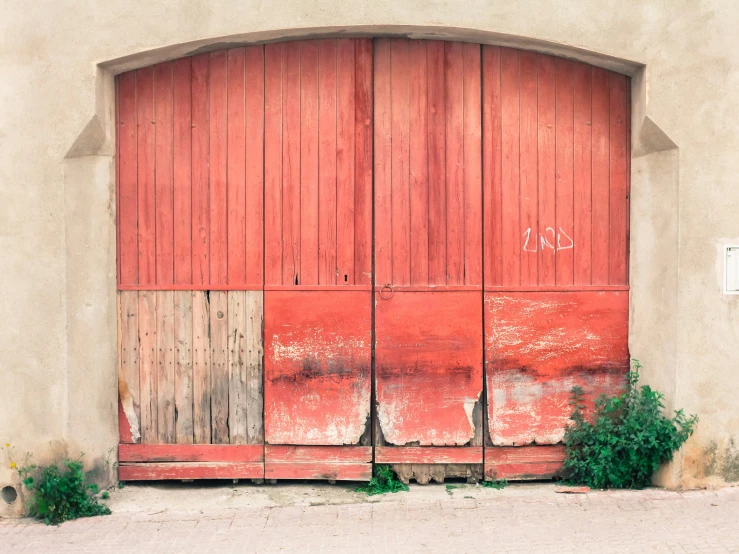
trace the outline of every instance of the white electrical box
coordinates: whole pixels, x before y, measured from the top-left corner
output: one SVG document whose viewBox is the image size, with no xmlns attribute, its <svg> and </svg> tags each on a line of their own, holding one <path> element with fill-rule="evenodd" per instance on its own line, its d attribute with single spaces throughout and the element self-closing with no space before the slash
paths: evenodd
<svg viewBox="0 0 739 554">
<path fill-rule="evenodd" d="M 739 294 L 739 245 L 726 245 L 724 249 L 724 294 Z"/>
</svg>

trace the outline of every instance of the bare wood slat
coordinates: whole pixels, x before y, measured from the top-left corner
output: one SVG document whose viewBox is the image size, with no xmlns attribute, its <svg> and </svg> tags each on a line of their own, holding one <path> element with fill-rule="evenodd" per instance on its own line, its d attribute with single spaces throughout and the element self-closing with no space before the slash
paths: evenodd
<svg viewBox="0 0 739 554">
<path fill-rule="evenodd" d="M 229 437 L 228 419 L 229 415 L 229 387 L 228 348 L 228 316 L 227 293 L 222 291 L 212 291 L 210 295 L 211 371 L 210 403 L 211 407 L 211 442 L 215 444 L 229 444 Z"/>
<path fill-rule="evenodd" d="M 263 443 L 264 439 L 263 400 L 263 352 L 262 339 L 263 317 L 263 293 L 259 291 L 249 291 L 245 293 L 246 317 L 246 404 L 247 444 Z"/>
<path fill-rule="evenodd" d="M 193 442 L 193 303 L 193 292 L 187 291 L 178 291 L 174 293 L 175 327 L 175 415 L 176 442 L 180 444 L 189 444 Z"/>
<path fill-rule="evenodd" d="M 245 407 L 246 401 L 246 370 L 245 347 L 246 336 L 245 291 L 231 291 L 227 293 L 228 303 L 228 355 L 229 377 L 229 431 L 231 444 L 246 444 L 247 415 Z"/>
<path fill-rule="evenodd" d="M 195 290 L 192 294 L 193 302 L 193 428 L 194 442 L 198 444 L 211 443 L 210 379 L 211 375 L 210 340 L 210 305 L 207 293 Z"/>
</svg>

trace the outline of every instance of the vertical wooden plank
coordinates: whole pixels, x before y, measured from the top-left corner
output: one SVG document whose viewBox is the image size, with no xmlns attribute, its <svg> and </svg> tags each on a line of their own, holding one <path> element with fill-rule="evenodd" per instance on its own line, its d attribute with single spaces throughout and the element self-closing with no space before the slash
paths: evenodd
<svg viewBox="0 0 739 554">
<path fill-rule="evenodd" d="M 263 318 L 263 291 L 247 291 L 245 295 L 246 333 L 245 343 L 246 353 L 246 416 L 247 426 L 246 435 L 248 444 L 259 444 L 264 442 L 264 432 L 263 409 L 264 404 L 263 385 L 263 345 L 262 340 Z"/>
<path fill-rule="evenodd" d="M 520 86 L 520 218 L 519 238 L 526 247 L 519 247 L 521 259 L 521 285 L 534 286 L 538 284 L 538 247 L 536 237 L 539 228 L 538 215 L 538 138 L 537 115 L 537 53 L 522 51 L 519 58 Z"/>
<path fill-rule="evenodd" d="M 409 41 L 405 39 L 394 39 L 391 43 L 391 79 L 392 159 L 391 176 L 392 236 L 392 284 L 397 285 L 409 285 L 412 261 L 410 255 L 410 200 L 409 177 L 409 108 L 410 93 L 409 70 Z"/>
<path fill-rule="evenodd" d="M 518 286 L 521 281 L 521 258 L 522 244 L 520 218 L 520 176 L 519 169 L 520 154 L 519 107 L 519 51 L 501 47 L 501 92 L 502 158 L 502 218 L 503 285 Z"/>
<path fill-rule="evenodd" d="M 319 77 L 319 114 L 318 118 L 319 126 L 318 136 L 319 142 L 319 215 L 318 219 L 319 239 L 319 255 L 318 282 L 322 285 L 336 285 L 337 279 L 337 174 L 337 42 L 333 40 L 321 40 L 318 45 L 319 49 L 318 73 Z"/>
<path fill-rule="evenodd" d="M 227 170 L 227 51 L 210 52 L 209 95 L 209 122 L 210 126 L 209 147 L 209 169 L 210 187 L 209 198 L 210 250 L 210 285 L 223 285 L 227 283 Z"/>
<path fill-rule="evenodd" d="M 136 82 L 137 112 L 137 178 L 138 212 L 137 223 L 138 227 L 139 285 L 156 285 L 155 244 L 155 141 L 154 118 L 154 77 L 153 66 L 137 70 Z"/>
<path fill-rule="evenodd" d="M 464 44 L 464 162 L 464 285 L 482 285 L 482 182 L 481 105 L 481 46 L 474 44 Z"/>
<path fill-rule="evenodd" d="M 631 78 L 627 78 L 626 83 L 626 177 L 626 248 L 626 279 L 625 284 L 629 284 L 630 274 L 630 207 L 631 185 L 631 164 L 632 152 L 631 133 L 632 117 L 631 84 L 632 86 Z"/>
<path fill-rule="evenodd" d="M 174 323 L 175 345 L 175 420 L 176 442 L 180 444 L 192 444 L 194 436 L 193 407 L 193 291 L 174 291 Z"/>
<path fill-rule="evenodd" d="M 244 285 L 246 276 L 246 215 L 245 182 L 246 175 L 245 160 L 245 54 L 244 48 L 228 49 L 227 58 L 227 223 L 227 281 L 229 285 Z"/>
<path fill-rule="evenodd" d="M 282 258 L 283 284 L 302 284 L 300 273 L 300 236 L 301 228 L 300 197 L 301 133 L 300 94 L 300 52 L 301 46 L 299 42 L 289 42 L 284 45 L 283 50 L 283 132 L 282 213 Z"/>
<path fill-rule="evenodd" d="M 119 260 L 119 284 L 138 284 L 138 236 L 137 223 L 138 217 L 137 170 L 137 108 L 136 71 L 131 71 L 118 76 L 118 141 L 119 145 L 118 168 L 118 204 Z"/>
<path fill-rule="evenodd" d="M 121 328 L 121 346 L 120 359 L 122 374 L 126 381 L 127 386 L 133 400 L 133 405 L 137 421 L 141 422 L 141 402 L 139 368 L 139 291 L 120 291 L 119 296 L 120 300 Z"/>
<path fill-rule="evenodd" d="M 265 84 L 264 75 L 264 46 L 248 46 L 246 50 L 245 62 L 246 84 L 246 141 L 245 164 L 247 169 L 245 185 L 246 213 L 246 285 L 250 287 L 263 288 L 263 239 L 264 219 L 263 215 L 264 173 L 264 108 L 265 104 L 264 91 Z"/>
<path fill-rule="evenodd" d="M 573 147 L 574 167 L 574 230 L 573 241 L 575 245 L 574 250 L 574 285 L 591 285 L 591 155 L 592 151 L 591 134 L 592 125 L 591 118 L 591 70 L 589 65 L 577 63 L 574 69 L 574 143 Z"/>
<path fill-rule="evenodd" d="M 556 278 L 555 256 L 556 240 L 555 232 L 556 188 L 555 110 L 556 106 L 555 89 L 555 59 L 549 56 L 539 55 L 537 59 L 538 71 L 538 229 L 530 234 L 527 249 L 532 247 L 538 249 L 538 285 L 554 285 Z"/>
<path fill-rule="evenodd" d="M 374 151 L 374 171 L 375 187 L 374 198 L 375 224 L 374 228 L 375 238 L 375 284 L 382 285 L 392 282 L 392 228 L 391 205 L 391 175 L 392 157 L 391 90 L 390 67 L 391 43 L 390 39 L 377 39 L 375 43 L 374 56 L 374 96 L 375 100 Z"/>
<path fill-rule="evenodd" d="M 156 291 L 156 304 L 157 314 L 156 323 L 157 369 L 156 373 L 157 387 L 157 442 L 164 444 L 174 443 L 176 438 L 175 423 L 175 377 L 174 330 L 174 291 Z"/>
<path fill-rule="evenodd" d="M 264 177 L 265 212 L 264 217 L 265 249 L 265 283 L 272 285 L 282 284 L 282 192 L 283 144 L 282 131 L 283 127 L 282 114 L 283 96 L 282 92 L 283 76 L 283 44 L 270 44 L 265 46 L 265 82 Z"/>
<path fill-rule="evenodd" d="M 116 280 L 117 284 L 121 283 L 121 258 L 120 254 L 121 250 L 120 235 L 120 139 L 120 103 L 119 76 L 114 76 L 114 114 L 115 156 L 115 218 L 116 240 Z"/>
<path fill-rule="evenodd" d="M 336 194 L 337 212 L 336 216 L 337 226 L 337 280 L 339 284 L 354 284 L 355 220 L 355 41 L 343 38 L 337 42 L 337 65 L 336 174 L 337 181 Z"/>
<path fill-rule="evenodd" d="M 500 67 L 500 52 L 497 46 L 482 46 L 483 109 L 483 172 L 484 194 L 484 272 L 486 286 L 497 286 L 502 285 L 502 185 L 501 160 L 502 153 L 501 114 Z"/>
<path fill-rule="evenodd" d="M 446 181 L 446 135 L 445 94 L 444 43 L 440 41 L 429 41 L 427 45 L 428 111 L 428 155 L 429 189 L 428 193 L 429 215 L 428 261 L 429 285 L 447 285 L 447 276 Z"/>
<path fill-rule="evenodd" d="M 211 440 L 211 408 L 210 404 L 211 390 L 211 377 L 210 318 L 210 311 L 209 292 L 203 291 L 192 291 L 193 341 L 192 347 L 193 351 L 193 432 L 195 444 L 209 444 Z"/>
<path fill-rule="evenodd" d="M 216 444 L 229 444 L 229 395 L 230 375 L 228 361 L 228 306 L 227 291 L 210 291 L 210 335 L 211 357 L 210 402 L 211 410 L 211 443 Z"/>
<path fill-rule="evenodd" d="M 628 279 L 627 270 L 627 134 L 627 108 L 626 97 L 627 77 L 614 73 L 610 73 L 610 147 L 609 151 L 610 167 L 609 238 L 609 283 L 616 285 L 626 284 Z"/>
<path fill-rule="evenodd" d="M 428 285 L 428 226 L 429 222 L 428 199 L 429 176 L 428 171 L 428 129 L 427 82 L 427 41 L 410 41 L 409 57 L 410 61 L 409 75 L 410 83 L 410 147 L 409 162 L 410 184 L 411 233 L 410 256 L 412 261 L 410 285 Z"/>
<path fill-rule="evenodd" d="M 173 80 L 172 63 L 164 62 L 154 66 L 155 136 L 155 192 L 156 218 L 155 222 L 156 280 L 157 285 L 171 285 L 174 280 L 174 258 L 173 181 Z"/>
<path fill-rule="evenodd" d="M 555 231 L 556 241 L 555 246 L 556 250 L 555 261 L 556 285 L 573 285 L 573 250 L 574 244 L 572 239 L 574 235 L 573 226 L 573 86 L 574 69 L 571 60 L 557 59 L 556 66 L 556 176 L 556 224 Z"/>
<path fill-rule="evenodd" d="M 464 213 L 463 120 L 464 116 L 463 93 L 463 45 L 458 42 L 446 42 L 445 47 L 445 73 L 446 125 L 446 191 L 447 251 L 447 285 L 464 285 Z"/>
<path fill-rule="evenodd" d="M 152 291 L 140 291 L 138 295 L 139 307 L 139 355 L 140 411 L 141 443 L 157 443 L 158 398 L 157 391 L 157 318 L 156 293 Z"/>
<path fill-rule="evenodd" d="M 609 73 L 604 69 L 592 67 L 592 180 L 592 285 L 604 285 L 609 283 L 609 205 L 610 201 L 609 170 L 609 163 L 610 147 L 609 142 L 610 128 L 610 110 Z"/>
<path fill-rule="evenodd" d="M 373 88 L 372 76 L 373 66 L 373 39 L 355 39 L 355 46 L 355 199 L 354 244 L 355 266 L 354 284 L 367 285 L 372 283 L 372 261 L 373 257 L 372 246 L 372 228 L 373 206 L 372 190 L 373 184 Z"/>
<path fill-rule="evenodd" d="M 192 57 L 192 205 L 192 285 L 205 285 L 210 283 L 209 273 L 210 264 L 209 259 L 210 227 L 209 218 L 210 212 L 209 189 L 209 83 L 209 53 Z"/>
<path fill-rule="evenodd" d="M 192 98 L 191 57 L 186 57 L 173 62 L 174 104 L 173 118 L 174 122 L 173 152 L 174 182 L 173 200 L 174 242 L 174 284 L 189 284 L 193 283 L 192 270 L 192 174 Z"/>
<path fill-rule="evenodd" d="M 300 79 L 300 191 L 299 193 L 300 229 L 299 233 L 300 241 L 300 285 L 318 285 L 318 265 L 319 251 L 318 238 L 319 229 L 318 154 L 319 147 L 318 122 L 318 44 L 314 41 L 301 42 Z"/>
<path fill-rule="evenodd" d="M 228 421 L 230 444 L 245 444 L 247 435 L 247 415 L 246 408 L 247 402 L 246 343 L 246 314 L 245 291 L 227 291 L 228 312 L 227 316 L 228 324 L 228 363 L 229 369 L 228 406 L 229 416 Z"/>
</svg>

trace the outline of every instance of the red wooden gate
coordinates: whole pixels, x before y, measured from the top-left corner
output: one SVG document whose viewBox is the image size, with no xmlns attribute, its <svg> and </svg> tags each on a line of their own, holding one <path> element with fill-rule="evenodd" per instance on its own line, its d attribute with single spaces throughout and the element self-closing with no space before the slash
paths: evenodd
<svg viewBox="0 0 739 554">
<path fill-rule="evenodd" d="M 560 445 L 571 409 L 568 403 L 571 386 L 580 385 L 591 400 L 601 393 L 614 393 L 622 387 L 628 366 L 628 165 L 629 117 L 628 80 L 625 76 L 571 61 L 525 51 L 485 46 L 483 50 L 483 112 L 484 242 L 487 421 L 485 468 L 487 478 L 526 478 L 551 476 L 561 465 L 564 452 Z"/>
<path fill-rule="evenodd" d="M 376 313 L 377 461 L 398 464 L 482 464 L 482 225 L 480 45 L 447 42 L 382 39 L 375 41 L 375 305 Z M 425 481 L 426 467 L 420 467 L 416 475 Z"/>
<path fill-rule="evenodd" d="M 368 479 L 371 474 L 370 400 L 371 394 L 371 199 L 372 41 L 347 39 L 284 43 L 266 46 L 265 195 L 266 280 L 265 305 L 265 396 L 266 478 Z"/>
<path fill-rule="evenodd" d="M 563 430 L 569 414 L 568 395 L 573 384 L 582 386 L 588 398 L 619 390 L 628 367 L 628 308 L 629 80 L 625 76 L 564 59 L 512 49 L 451 42 L 392 39 L 331 39 L 258 45 L 203 54 L 124 73 L 116 80 L 121 479 L 237 477 L 368 479 L 374 461 L 393 464 L 403 479 L 440 480 L 447 476 L 522 478 L 552 476 L 561 465 Z"/>
</svg>

